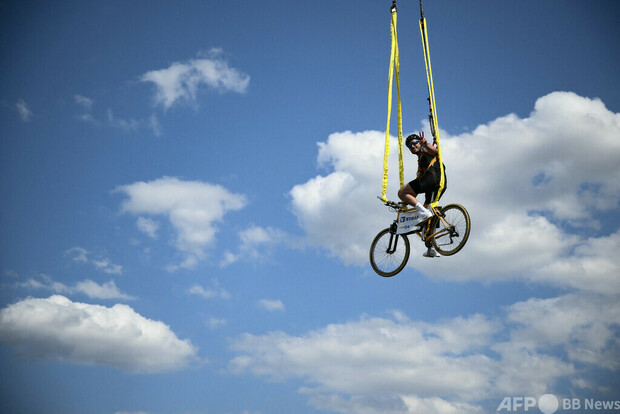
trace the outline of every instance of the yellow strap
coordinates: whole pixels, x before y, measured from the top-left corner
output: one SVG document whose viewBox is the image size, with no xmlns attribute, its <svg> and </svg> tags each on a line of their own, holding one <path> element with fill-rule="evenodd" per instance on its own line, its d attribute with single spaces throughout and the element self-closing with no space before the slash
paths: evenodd
<svg viewBox="0 0 620 414">
<path fill-rule="evenodd" d="M 390 124 L 392 101 L 392 89 L 394 73 L 395 72 L 397 91 L 397 107 L 398 129 L 399 169 L 399 175 L 401 188 L 404 184 L 404 171 L 402 151 L 402 116 L 399 79 L 399 55 L 397 37 L 397 14 L 394 8 L 391 14 L 391 50 L 389 72 L 388 97 L 387 118 L 385 146 L 384 153 L 384 163 L 382 183 L 382 200 L 387 202 L 389 200 L 386 197 L 388 181 L 388 165 L 390 149 Z"/>
<path fill-rule="evenodd" d="M 436 157 L 433 158 L 424 171 L 420 172 L 419 170 L 417 176 L 418 177 L 419 177 L 431 168 L 438 159 L 437 155 Z"/>
<path fill-rule="evenodd" d="M 442 158 L 436 109 L 432 74 L 432 70 L 430 58 L 427 32 L 426 25 L 426 20 L 423 16 L 419 21 L 422 40 L 424 57 L 426 69 L 428 87 L 429 91 L 430 107 L 431 108 L 433 125 L 432 126 L 435 133 L 434 136 L 438 151 L 438 158 L 440 169 L 440 184 L 434 200 L 433 199 L 430 206 L 435 207 L 438 205 L 439 198 L 443 191 L 445 185 L 444 172 L 444 168 Z"/>
</svg>

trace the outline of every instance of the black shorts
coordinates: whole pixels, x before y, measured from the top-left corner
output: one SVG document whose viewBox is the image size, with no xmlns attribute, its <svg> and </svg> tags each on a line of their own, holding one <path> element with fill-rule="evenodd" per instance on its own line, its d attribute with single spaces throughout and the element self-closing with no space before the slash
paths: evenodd
<svg viewBox="0 0 620 414">
<path fill-rule="evenodd" d="M 409 185 L 416 194 L 425 194 L 425 204 L 430 204 L 434 199 L 440 184 L 439 173 L 440 175 L 440 169 L 433 166 L 426 171 L 419 177 L 410 182 Z M 444 187 L 439 197 L 441 197 L 447 188 L 447 180 L 445 174 L 445 165 L 444 167 Z"/>
</svg>

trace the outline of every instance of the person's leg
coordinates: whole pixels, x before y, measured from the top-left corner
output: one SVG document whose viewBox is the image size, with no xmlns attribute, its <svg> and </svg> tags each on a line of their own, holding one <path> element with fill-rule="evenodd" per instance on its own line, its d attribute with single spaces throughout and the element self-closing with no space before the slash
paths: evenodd
<svg viewBox="0 0 620 414">
<path fill-rule="evenodd" d="M 412 206 L 416 206 L 419 203 L 417 199 L 416 200 L 417 192 L 416 194 L 409 183 L 404 186 L 400 188 L 398 192 L 398 196 L 403 202 Z"/>
<path fill-rule="evenodd" d="M 419 202 L 416 197 L 418 194 L 412 187 L 411 183 L 402 186 L 398 193 L 398 197 L 405 203 L 410 205 L 414 207 L 419 211 L 424 214 L 424 217 L 427 218 L 432 217 L 433 214 L 428 210 L 421 204 Z M 415 187 L 415 180 L 414 185 Z"/>
</svg>

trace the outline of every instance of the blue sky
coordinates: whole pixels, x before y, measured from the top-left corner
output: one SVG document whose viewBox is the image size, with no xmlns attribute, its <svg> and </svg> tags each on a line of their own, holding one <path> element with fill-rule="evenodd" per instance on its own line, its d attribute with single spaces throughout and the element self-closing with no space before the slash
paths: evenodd
<svg viewBox="0 0 620 414">
<path fill-rule="evenodd" d="M 465 204 L 472 218 L 472 233 L 465 249 L 454 257 L 422 258 L 423 246 L 414 240 L 409 266 L 394 279 L 374 275 L 367 258 L 371 239 L 394 218 L 375 198 L 380 194 L 389 60 L 389 1 L 325 2 L 244 1 L 0 3 L 0 146 L 1 229 L 0 248 L 0 409 L 7 413 L 205 413 L 228 414 L 305 413 L 494 413 L 507 396 L 608 401 L 620 401 L 620 264 L 616 257 L 620 242 L 620 104 L 618 48 L 620 10 L 614 1 L 425 2 L 442 145 L 449 185 L 442 202 Z M 425 74 L 419 32 L 417 2 L 399 2 L 398 23 L 405 134 L 428 129 Z M 393 157 L 388 195 L 395 199 L 398 182 Z M 415 159 L 405 156 L 406 176 L 415 175 Z"/>
</svg>

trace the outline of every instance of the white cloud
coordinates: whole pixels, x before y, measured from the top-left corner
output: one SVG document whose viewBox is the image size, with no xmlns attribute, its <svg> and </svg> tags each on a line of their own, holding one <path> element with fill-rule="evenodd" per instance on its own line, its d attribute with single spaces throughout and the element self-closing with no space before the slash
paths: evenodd
<svg viewBox="0 0 620 414">
<path fill-rule="evenodd" d="M 121 274 L 122 272 L 122 266 L 113 264 L 107 259 L 96 260 L 96 259 L 92 261 L 93 264 L 96 268 L 101 270 L 106 273 L 111 274 Z"/>
<path fill-rule="evenodd" d="M 511 344 L 526 350 L 536 350 L 542 348 L 549 348 L 560 345 L 565 347 L 568 357 L 571 361 L 582 362 L 613 370 L 620 370 L 620 341 L 617 337 L 617 328 L 620 323 L 620 304 L 617 297 L 582 294 L 570 294 L 564 296 L 548 299 L 532 299 L 514 304 L 508 308 L 508 321 L 516 325 L 511 334 Z"/>
<path fill-rule="evenodd" d="M 439 394 L 462 395 L 483 395 L 488 391 L 490 372 L 497 364 L 487 357 L 472 352 L 479 341 L 487 341 L 495 328 L 492 322 L 476 316 L 475 321 L 462 319 L 448 323 L 454 327 L 460 324 L 468 325 L 477 324 L 479 328 L 472 331 L 458 329 L 463 343 L 458 344 L 435 335 L 445 327 L 394 321 L 383 318 L 365 318 L 359 321 L 341 324 L 332 324 L 322 329 L 297 337 L 278 332 L 261 336 L 245 335 L 234 344 L 234 350 L 242 354 L 231 361 L 231 368 L 237 372 L 249 371 L 257 375 L 278 379 L 293 377 L 302 378 L 322 392 L 337 393 L 352 395 L 407 395 L 415 389 L 419 396 L 427 397 Z"/>
<path fill-rule="evenodd" d="M 367 131 L 360 133 L 345 132 L 330 135 L 327 143 L 319 143 L 318 165 L 327 168 L 331 167 L 335 170 L 326 176 L 318 176 L 303 184 L 295 186 L 291 191 L 293 210 L 301 227 L 305 230 L 308 244 L 324 247 L 333 255 L 338 257 L 346 264 L 367 264 L 368 249 L 374 236 L 379 230 L 388 226 L 390 218 L 375 197 L 381 194 L 381 182 L 384 132 Z M 391 179 L 389 192 L 393 194 L 397 191 L 397 184 Z"/>
<path fill-rule="evenodd" d="M 126 119 L 117 117 L 109 107 L 106 113 L 106 118 L 102 121 L 95 117 L 92 113 L 94 102 L 91 98 L 75 94 L 74 99 L 75 103 L 85 112 L 77 116 L 79 120 L 97 125 L 103 125 L 121 130 L 125 132 L 136 132 L 142 130 L 149 130 L 156 136 L 161 136 L 162 132 L 159 120 L 155 114 L 151 114 L 148 118 L 137 119 L 131 118 Z"/>
<path fill-rule="evenodd" d="M 195 102 L 198 94 L 203 86 L 221 92 L 229 91 L 243 93 L 247 89 L 250 77 L 237 69 L 230 67 L 223 57 L 221 49 L 212 49 L 205 57 L 193 59 L 183 63 L 176 62 L 166 69 L 154 70 L 146 73 L 140 78 L 144 82 L 152 82 L 158 90 L 155 96 L 155 102 L 167 109 L 178 102 Z"/>
<path fill-rule="evenodd" d="M 68 289 L 71 291 L 80 292 L 86 294 L 89 298 L 110 299 L 123 299 L 128 300 L 134 298 L 119 291 L 113 279 L 100 285 L 93 281 L 86 279 L 86 280 L 76 283 L 75 287 Z"/>
<path fill-rule="evenodd" d="M 603 292 L 617 293 L 620 289 L 619 284 L 620 264 L 615 255 L 620 251 L 620 230 L 608 236 L 594 237 L 581 240 L 573 245 L 569 255 L 564 255 L 541 265 L 537 270 L 536 275 L 542 279 L 554 282 L 560 286 L 566 278 L 570 285 L 579 289 Z"/>
<path fill-rule="evenodd" d="M 264 227 L 253 226 L 240 233 L 240 237 L 243 245 L 251 246 L 272 242 L 278 235 L 278 231 L 270 228 L 265 229 Z"/>
<path fill-rule="evenodd" d="M 226 325 L 227 322 L 226 319 L 217 318 L 213 317 L 209 317 L 205 322 L 206 324 L 210 329 L 214 330 L 222 326 Z"/>
<path fill-rule="evenodd" d="M 124 212 L 141 215 L 162 215 L 168 218 L 177 233 L 176 248 L 187 256 L 179 265 L 170 265 L 168 269 L 173 271 L 179 268 L 193 268 L 205 255 L 205 249 L 214 243 L 217 230 L 216 223 L 222 221 L 225 214 L 230 211 L 239 210 L 246 206 L 245 196 L 232 193 L 221 186 L 199 181 L 183 181 L 176 178 L 165 177 L 148 182 L 138 182 L 120 187 L 116 189 L 129 197 L 121 204 Z"/>
<path fill-rule="evenodd" d="M 94 102 L 93 100 L 87 97 L 81 95 L 75 94 L 74 96 L 74 100 L 76 104 L 82 107 L 87 110 L 91 110 L 93 106 Z"/>
<path fill-rule="evenodd" d="M 223 267 L 227 266 L 236 262 L 240 259 L 240 256 L 231 252 L 228 251 L 223 254 L 223 258 L 220 262 L 220 266 Z"/>
<path fill-rule="evenodd" d="M 78 119 L 84 122 L 95 124 L 99 124 L 99 122 L 94 118 L 92 114 L 88 113 L 84 114 L 82 114 L 77 116 L 77 120 Z"/>
<path fill-rule="evenodd" d="M 133 300 L 133 297 L 120 291 L 113 280 L 106 282 L 101 285 L 89 279 L 77 282 L 73 287 L 60 282 L 55 281 L 50 277 L 44 274 L 40 274 L 39 280 L 31 278 L 24 282 L 19 283 L 17 286 L 30 289 L 45 289 L 60 294 L 84 294 L 90 298 L 99 299 L 110 299 Z"/>
<path fill-rule="evenodd" d="M 157 239 L 157 231 L 159 228 L 159 223 L 149 218 L 143 217 L 138 217 L 136 224 L 139 230 L 147 235 L 152 238 Z"/>
<path fill-rule="evenodd" d="M 219 282 L 213 279 L 211 287 L 205 288 L 197 284 L 193 285 L 188 291 L 189 294 L 196 295 L 208 299 L 217 298 L 224 299 L 228 299 L 231 297 L 229 292 L 219 286 Z"/>
<path fill-rule="evenodd" d="M 83 263 L 88 263 L 89 259 L 88 260 L 89 253 L 86 249 L 79 247 L 73 247 L 65 252 L 66 255 L 71 256 L 72 260 L 76 262 Z"/>
<path fill-rule="evenodd" d="M 278 311 L 284 311 L 285 307 L 281 300 L 275 300 L 263 299 L 258 302 L 258 303 L 260 307 L 266 310 L 271 312 Z"/>
<path fill-rule="evenodd" d="M 16 108 L 20 117 L 24 122 L 28 122 L 32 118 L 33 114 L 30 108 L 26 102 L 22 99 L 20 99 L 16 104 Z"/>
<path fill-rule="evenodd" d="M 481 407 L 461 402 L 450 402 L 438 397 L 426 398 L 421 398 L 414 396 L 402 396 L 403 401 L 406 405 L 408 412 L 419 414 L 482 414 L 486 412 Z"/>
<path fill-rule="evenodd" d="M 567 379 L 575 383 L 589 384 L 588 375 L 601 381 L 601 368 L 611 378 L 620 366 L 609 361 L 618 361 L 620 343 L 614 336 L 620 317 L 620 305 L 617 297 L 591 293 L 567 295 L 548 299 L 532 299 L 509 306 L 501 317 L 491 318 L 479 314 L 429 323 L 409 320 L 402 312 L 394 312 L 391 317 L 364 317 L 356 321 L 334 324 L 298 335 L 276 332 L 259 335 L 246 334 L 233 341 L 232 348 L 237 356 L 231 360 L 229 368 L 238 374 L 245 373 L 280 381 L 291 379 L 305 383 L 300 390 L 316 408 L 343 413 L 482 413 L 488 400 L 500 401 L 505 395 L 539 395 L 554 391 L 558 381 Z"/>
<path fill-rule="evenodd" d="M 116 117 L 112 110 L 108 108 L 107 115 L 107 125 L 120 129 L 126 132 L 133 132 L 144 129 L 150 130 L 155 136 L 161 136 L 162 133 L 160 124 L 157 116 L 153 113 L 148 119 L 132 119 L 134 118 L 126 119 Z"/>
<path fill-rule="evenodd" d="M 405 414 L 409 413 L 422 414 L 481 414 L 487 412 L 480 407 L 465 403 L 455 403 L 447 401 L 438 397 L 426 398 L 421 398 L 414 396 L 384 395 L 352 396 L 349 399 L 337 394 L 321 394 L 309 389 L 305 389 L 300 392 L 308 396 L 310 404 L 322 410 L 344 413 L 365 414 Z"/>
<path fill-rule="evenodd" d="M 23 357 L 62 361 L 79 364 L 111 366 L 115 368 L 133 372 L 148 373 L 177 370 L 183 368 L 196 359 L 196 349 L 189 340 L 180 340 L 164 323 L 145 318 L 137 313 L 129 306 L 118 304 L 110 307 L 74 302 L 62 296 L 53 296 L 46 299 L 37 299 L 29 298 L 8 306 L 0 311 L 0 341 L 16 349 L 17 353 Z"/>
<path fill-rule="evenodd" d="M 198 263 L 198 259 L 196 255 L 188 254 L 180 263 L 176 264 L 170 264 L 166 266 L 166 270 L 171 273 L 173 273 L 181 269 L 193 269 Z"/>
<path fill-rule="evenodd" d="M 18 278 L 19 276 L 19 275 L 16 271 L 8 269 L 6 270 L 4 270 L 3 274 L 11 278 Z"/>
<path fill-rule="evenodd" d="M 239 232 L 240 245 L 238 253 L 226 252 L 220 264 L 223 267 L 244 259 L 248 259 L 254 262 L 266 260 L 270 257 L 272 249 L 277 246 L 283 246 L 291 248 L 300 248 L 302 243 L 294 237 L 281 230 L 270 227 L 263 227 L 253 225 Z"/>
<path fill-rule="evenodd" d="M 81 247 L 76 246 L 67 250 L 65 254 L 70 257 L 74 261 L 80 263 L 89 264 L 93 266 L 97 269 L 107 274 L 114 274 L 121 275 L 123 270 L 121 265 L 113 264 L 109 259 L 93 253 Z"/>
<path fill-rule="evenodd" d="M 140 411 L 136 412 L 128 412 L 122 411 L 124 412 L 115 412 L 115 414 L 150 414 L 147 412 Z"/>
<path fill-rule="evenodd" d="M 479 126 L 472 132 L 454 136 L 440 130 L 442 149 L 447 169 L 448 189 L 442 201 L 444 205 L 453 202 L 463 204 L 469 211 L 472 221 L 472 234 L 463 251 L 455 256 L 431 261 L 420 257 L 424 246 L 414 238 L 410 263 L 432 277 L 485 280 L 520 277 L 533 281 L 602 292 L 620 292 L 620 262 L 612 260 L 620 239 L 618 228 L 596 236 L 582 234 L 602 229 L 598 213 L 618 210 L 620 192 L 620 115 L 609 111 L 600 100 L 584 98 L 568 92 L 555 92 L 538 99 L 533 112 L 525 118 L 509 115 Z M 384 132 L 367 131 L 362 133 L 343 132 L 330 135 L 327 141 L 319 143 L 318 162 L 327 172 L 294 187 L 290 192 L 293 210 L 310 244 L 321 247 L 347 264 L 367 266 L 368 248 L 375 234 L 390 224 L 394 217 L 377 200 L 381 187 Z M 399 185 L 396 158 L 396 139 L 392 138 L 389 197 L 394 199 Z M 416 169 L 416 158 L 405 152 L 406 181 L 414 177 Z"/>
</svg>

